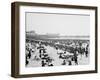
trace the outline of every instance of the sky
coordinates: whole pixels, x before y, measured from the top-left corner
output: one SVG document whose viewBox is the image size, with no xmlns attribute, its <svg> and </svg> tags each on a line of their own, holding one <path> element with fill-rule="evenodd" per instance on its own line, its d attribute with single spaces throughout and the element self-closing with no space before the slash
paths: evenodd
<svg viewBox="0 0 100 80">
<path fill-rule="evenodd" d="M 82 36 L 89 36 L 90 32 L 90 16 L 88 15 L 73 15 L 65 14 L 67 15 L 61 14 L 52 14 L 48 13 L 50 14 L 44 13 L 26 13 L 26 19 L 25 17 L 26 21 L 26 31 L 34 31 L 39 34 L 48 34 L 46 33 L 53 34 L 59 34 L 63 36 L 66 36 L 64 35 L 69 36 L 69 35 L 72 36 L 70 35 L 75 36 L 73 35 L 77 36 L 75 35 Z"/>
</svg>

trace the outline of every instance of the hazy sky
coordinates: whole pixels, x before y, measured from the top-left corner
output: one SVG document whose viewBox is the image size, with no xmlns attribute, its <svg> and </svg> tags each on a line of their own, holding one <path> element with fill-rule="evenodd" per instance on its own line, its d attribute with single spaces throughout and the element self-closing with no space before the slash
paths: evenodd
<svg viewBox="0 0 100 80">
<path fill-rule="evenodd" d="M 66 15 L 56 14 L 52 14 L 36 13 L 26 13 L 26 31 L 30 31 L 34 30 L 36 33 L 40 34 L 44 34 L 49 33 L 53 34 L 68 35 L 77 35 L 88 36 L 90 33 L 89 34 L 90 30 L 90 16 L 78 15 Z"/>
</svg>

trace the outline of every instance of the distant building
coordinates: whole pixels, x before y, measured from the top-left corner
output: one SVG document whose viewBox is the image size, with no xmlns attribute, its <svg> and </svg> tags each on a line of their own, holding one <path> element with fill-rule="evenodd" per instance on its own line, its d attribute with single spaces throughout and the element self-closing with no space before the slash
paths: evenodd
<svg viewBox="0 0 100 80">
<path fill-rule="evenodd" d="M 35 31 L 27 31 L 26 34 L 31 35 L 37 35 Z"/>
</svg>

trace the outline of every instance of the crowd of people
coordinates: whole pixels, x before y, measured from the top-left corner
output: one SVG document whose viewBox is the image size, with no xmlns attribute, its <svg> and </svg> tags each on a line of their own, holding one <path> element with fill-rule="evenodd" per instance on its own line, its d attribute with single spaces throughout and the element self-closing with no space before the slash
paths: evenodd
<svg viewBox="0 0 100 80">
<path fill-rule="evenodd" d="M 44 67 L 47 66 L 57 66 L 53 63 L 55 62 L 55 58 L 53 57 L 58 57 L 58 60 L 59 58 L 62 62 L 61 61 L 60 65 L 73 65 L 72 61 L 73 63 L 74 61 L 75 66 L 76 65 L 80 64 L 78 62 L 78 55 L 81 55 L 81 58 L 84 54 L 87 59 L 89 55 L 89 40 L 69 40 L 65 41 L 61 40 L 32 40 L 26 39 L 26 67 L 29 63 L 30 65 L 30 59 L 36 61 L 37 63 L 40 62 L 40 66 Z M 57 52 L 52 53 L 55 54 L 58 56 L 53 56 L 52 58 L 51 54 L 48 53 L 47 47 L 51 47 Z M 32 64 L 34 64 L 33 62 Z"/>
</svg>

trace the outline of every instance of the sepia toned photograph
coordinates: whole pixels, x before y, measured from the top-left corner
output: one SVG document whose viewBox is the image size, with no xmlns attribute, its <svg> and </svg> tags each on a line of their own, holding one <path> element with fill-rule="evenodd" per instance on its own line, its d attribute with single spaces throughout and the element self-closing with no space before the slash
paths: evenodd
<svg viewBox="0 0 100 80">
<path fill-rule="evenodd" d="M 62 66 L 70 66 L 85 65 L 89 65 L 90 55 L 91 54 L 90 51 L 90 15 L 78 14 L 59 14 L 41 13 L 36 13 L 26 12 L 25 15 L 26 25 L 26 42 L 25 46 L 26 46 L 25 50 L 26 64 L 25 62 L 26 67 L 45 67 Z"/>
</svg>

